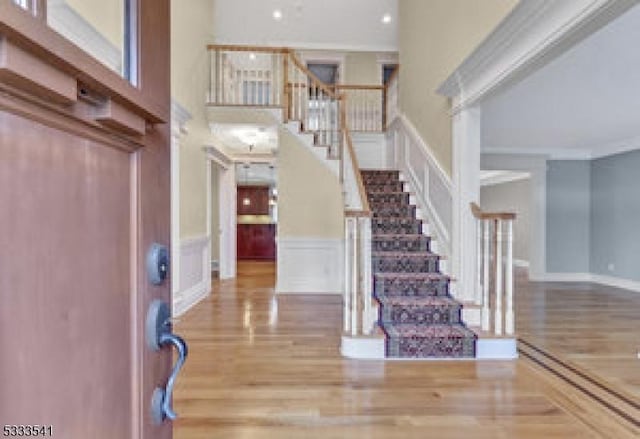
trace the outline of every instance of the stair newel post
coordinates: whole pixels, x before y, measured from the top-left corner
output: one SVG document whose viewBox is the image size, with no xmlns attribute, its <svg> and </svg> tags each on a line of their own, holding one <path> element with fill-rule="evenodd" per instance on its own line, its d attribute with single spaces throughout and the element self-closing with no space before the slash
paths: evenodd
<svg viewBox="0 0 640 439">
<path fill-rule="evenodd" d="M 507 234 L 507 239 L 506 246 L 507 250 L 506 261 L 505 285 L 506 289 L 505 312 L 505 330 L 506 334 L 511 335 L 514 333 L 515 329 L 514 315 L 513 294 L 514 287 L 513 272 L 513 220 L 506 220 Z"/>
<path fill-rule="evenodd" d="M 503 311 L 502 307 L 503 297 L 503 231 L 503 225 L 501 220 L 495 220 L 496 231 L 495 266 L 496 270 L 495 277 L 495 320 L 494 327 L 496 335 L 502 335 L 503 331 Z"/>
<path fill-rule="evenodd" d="M 359 323 L 359 317 L 361 317 L 360 288 L 360 280 L 359 251 L 359 247 L 360 236 L 358 220 L 356 216 L 353 222 L 355 230 L 353 235 L 354 241 L 352 247 L 352 255 L 351 255 L 353 263 L 352 278 L 352 296 L 351 300 L 352 308 L 352 312 L 351 331 L 353 336 L 358 335 Z"/>
<path fill-rule="evenodd" d="M 490 298 L 489 294 L 490 282 L 490 276 L 489 272 L 490 264 L 490 234 L 491 224 L 490 220 L 480 220 L 483 224 L 483 258 L 482 289 L 482 310 L 481 314 L 482 322 L 481 326 L 484 331 L 488 331 L 490 328 Z"/>
<path fill-rule="evenodd" d="M 364 304 L 363 321 L 363 331 L 365 335 L 371 335 L 375 321 L 371 299 L 372 284 L 371 263 L 371 220 L 369 216 L 360 217 L 362 238 L 361 237 L 362 248 L 360 254 L 360 259 L 362 279 L 362 287 L 361 296 Z"/>
</svg>

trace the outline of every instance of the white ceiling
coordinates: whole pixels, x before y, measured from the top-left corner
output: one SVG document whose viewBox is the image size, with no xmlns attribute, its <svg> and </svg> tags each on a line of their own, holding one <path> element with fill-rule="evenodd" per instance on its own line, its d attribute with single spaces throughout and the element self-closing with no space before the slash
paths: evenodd
<svg viewBox="0 0 640 439">
<path fill-rule="evenodd" d="M 237 156 L 275 154 L 278 144 L 277 126 L 250 124 L 212 124 L 211 127 L 214 137 L 224 144 L 226 150 L 232 155 Z"/>
<path fill-rule="evenodd" d="M 256 163 L 236 163 L 236 182 L 241 185 L 262 185 L 275 186 L 277 179 L 277 169 L 274 164 Z"/>
<path fill-rule="evenodd" d="M 549 153 L 558 157 L 579 158 L 597 157 L 640 147 L 640 7 L 636 6 L 626 13 L 526 79 L 482 104 L 482 151 L 503 152 Z"/>
<path fill-rule="evenodd" d="M 268 46 L 284 46 L 298 48 L 317 49 L 383 51 L 397 51 L 397 10 L 398 0 L 214 0 L 214 26 L 215 42 L 221 44 L 238 44 Z M 382 23 L 382 19 L 385 14 L 389 14 L 392 20 L 386 24 Z M 282 15 L 280 20 L 273 19 L 273 14 L 277 9 Z"/>
</svg>

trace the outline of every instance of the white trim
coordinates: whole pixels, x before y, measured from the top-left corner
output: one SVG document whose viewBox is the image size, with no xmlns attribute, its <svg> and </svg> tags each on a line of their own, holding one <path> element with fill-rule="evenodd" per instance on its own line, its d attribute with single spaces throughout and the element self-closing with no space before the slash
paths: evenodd
<svg viewBox="0 0 640 439">
<path fill-rule="evenodd" d="M 546 155 L 552 160 L 593 160 L 640 149 L 640 136 L 629 138 L 604 144 L 593 145 L 577 148 L 498 148 L 486 147 L 482 149 L 482 153 L 493 154 L 528 155 Z"/>
<path fill-rule="evenodd" d="M 502 184 L 515 182 L 523 180 L 530 179 L 532 175 L 528 172 L 510 171 L 502 170 L 498 170 L 494 171 L 481 171 L 481 187 L 487 187 Z M 489 175 L 485 175 L 485 173 L 492 173 Z"/>
<path fill-rule="evenodd" d="M 277 245 L 277 272 L 276 293 L 281 294 L 343 294 L 344 285 L 343 280 L 344 275 L 343 268 L 343 239 L 339 238 L 305 237 L 278 237 L 276 241 Z"/>
<path fill-rule="evenodd" d="M 506 86 L 527 76 L 566 51 L 574 45 L 614 19 L 637 3 L 629 0 L 582 0 L 568 1 L 546 0 L 521 0 L 506 18 L 495 29 L 461 64 L 438 88 L 439 93 L 452 98 L 452 112 L 456 113 L 462 109 L 476 104 L 489 95 Z"/>
<path fill-rule="evenodd" d="M 540 277 L 531 280 L 543 282 L 583 283 L 591 283 L 623 289 L 633 292 L 640 293 L 640 281 L 638 281 L 610 276 L 602 275 L 591 273 L 547 273 Z"/>
<path fill-rule="evenodd" d="M 518 358 L 517 345 L 517 340 L 514 338 L 498 338 L 494 339 L 488 338 L 478 338 L 476 345 L 476 359 L 481 360 L 514 360 Z"/>
<path fill-rule="evenodd" d="M 186 125 L 191 118 L 191 114 L 176 101 L 172 99 L 171 104 L 171 137 L 170 156 L 171 204 L 171 272 L 177 274 L 172 276 L 172 294 L 177 294 L 180 290 L 180 264 L 181 260 L 180 255 L 180 182 L 180 147 L 181 137 L 187 133 Z"/>
<path fill-rule="evenodd" d="M 177 293 L 173 294 L 173 315 L 178 317 L 194 306 L 209 294 L 211 290 L 211 278 L 209 244 L 211 238 L 207 235 L 185 239 L 180 242 L 180 256 L 182 263 L 179 275 L 182 288 Z"/>
<path fill-rule="evenodd" d="M 513 262 L 514 267 L 523 268 L 524 268 L 528 269 L 530 266 L 530 262 L 526 260 L 516 259 L 514 259 Z"/>
<path fill-rule="evenodd" d="M 347 358 L 358 359 L 376 359 L 378 360 L 385 359 L 385 340 L 384 336 L 378 337 L 356 337 L 342 336 L 340 349 L 341 355 Z"/>
<path fill-rule="evenodd" d="M 223 169 L 227 169 L 233 166 L 233 160 L 223 152 L 214 146 L 206 145 L 202 148 L 206 155 L 209 160 L 214 162 L 221 166 Z"/>
</svg>

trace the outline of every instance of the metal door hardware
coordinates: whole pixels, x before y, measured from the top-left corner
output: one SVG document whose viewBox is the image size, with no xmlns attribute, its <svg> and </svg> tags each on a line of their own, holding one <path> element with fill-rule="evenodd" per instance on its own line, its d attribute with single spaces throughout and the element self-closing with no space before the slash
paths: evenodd
<svg viewBox="0 0 640 439">
<path fill-rule="evenodd" d="M 171 346 L 175 347 L 178 353 L 178 358 L 175 364 L 164 388 L 157 387 L 152 395 L 151 414 L 154 422 L 157 424 L 163 423 L 166 419 L 175 420 L 177 416 L 172 407 L 172 395 L 176 379 L 186 360 L 188 353 L 188 347 L 185 341 L 179 336 L 172 333 L 171 314 L 169 306 L 166 302 L 160 300 L 156 300 L 151 303 L 147 316 L 146 325 L 146 336 L 147 344 L 152 350 L 157 351 L 161 350 L 164 346 Z"/>
</svg>

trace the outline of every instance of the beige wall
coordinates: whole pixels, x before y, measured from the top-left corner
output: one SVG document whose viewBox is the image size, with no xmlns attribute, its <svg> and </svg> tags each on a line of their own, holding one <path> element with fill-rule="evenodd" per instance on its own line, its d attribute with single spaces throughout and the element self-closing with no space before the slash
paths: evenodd
<svg viewBox="0 0 640 439">
<path fill-rule="evenodd" d="M 172 97 L 190 112 L 193 118 L 187 125 L 188 134 L 181 139 L 180 171 L 181 221 L 181 238 L 205 235 L 207 229 L 206 206 L 207 187 L 206 174 L 207 160 L 201 148 L 211 140 L 205 112 L 205 98 L 208 87 L 208 59 L 205 45 L 211 41 L 213 14 L 213 0 L 189 0 L 189 7 L 185 7 L 184 1 L 171 0 L 171 42 L 172 60 L 171 64 L 172 86 Z"/>
<path fill-rule="evenodd" d="M 517 0 L 484 0 L 480 1 L 458 0 L 400 0 L 399 5 L 399 47 L 401 68 L 399 77 L 401 110 L 415 126 L 444 169 L 451 174 L 452 167 L 451 146 L 452 139 L 448 100 L 436 93 L 436 89 L 473 50 L 497 25 L 517 3 Z"/>
<path fill-rule="evenodd" d="M 66 3 L 117 48 L 123 50 L 124 32 L 124 0 L 66 0 Z"/>
<path fill-rule="evenodd" d="M 345 57 L 345 77 L 342 82 L 346 84 L 367 85 L 380 85 L 382 82 L 382 72 L 381 74 L 382 65 L 377 62 L 377 57 L 376 53 L 368 52 L 348 52 Z"/>
<path fill-rule="evenodd" d="M 514 258 L 524 261 L 530 261 L 530 257 L 531 211 L 530 210 L 532 194 L 531 189 L 531 179 L 526 179 L 482 187 L 481 190 L 480 202 L 483 210 L 493 212 L 515 212 L 517 216 L 514 225 Z"/>
<path fill-rule="evenodd" d="M 317 238 L 343 238 L 343 201 L 341 188 L 337 177 L 324 165 L 295 137 L 285 129 L 279 129 L 278 173 L 277 177 L 278 199 L 278 236 L 286 238 L 296 237 Z"/>
</svg>

